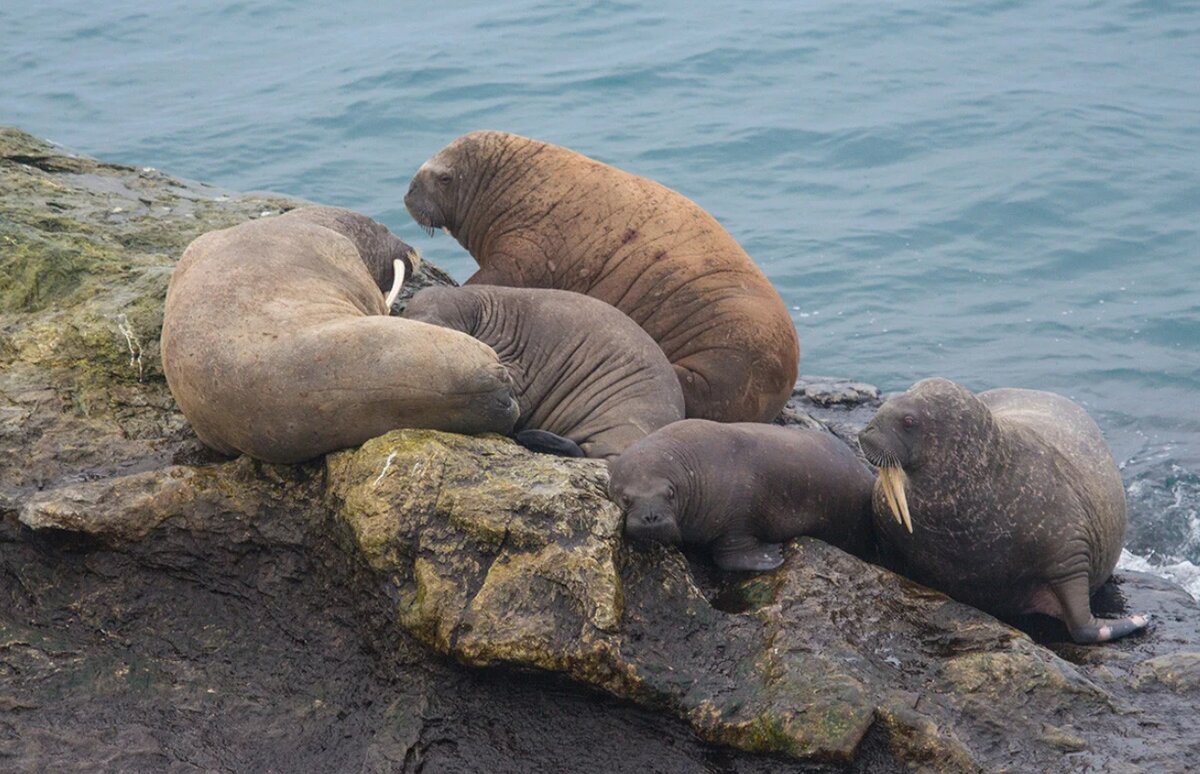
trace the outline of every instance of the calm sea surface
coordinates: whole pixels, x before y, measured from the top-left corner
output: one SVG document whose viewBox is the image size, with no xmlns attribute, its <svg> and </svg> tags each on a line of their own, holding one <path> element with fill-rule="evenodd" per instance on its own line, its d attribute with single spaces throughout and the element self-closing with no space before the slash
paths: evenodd
<svg viewBox="0 0 1200 774">
<path fill-rule="evenodd" d="M 429 239 L 407 218 L 401 198 L 421 161 L 464 131 L 499 128 L 559 143 L 674 187 L 710 210 L 761 264 L 790 307 L 802 339 L 802 373 L 852 375 L 894 392 L 927 375 L 945 375 L 977 389 L 1015 385 L 1057 391 L 1082 403 L 1101 424 L 1121 465 L 1129 491 L 1131 566 L 1152 566 L 1200 592 L 1200 402 L 1200 4 L 1195 2 L 751 3 L 497 2 L 103 2 L 7 0 L 0 5 L 0 120 L 104 159 L 149 166 L 238 190 L 270 190 L 358 209 L 383 221 L 461 280 L 473 271 L 473 260 L 448 237 Z"/>
</svg>

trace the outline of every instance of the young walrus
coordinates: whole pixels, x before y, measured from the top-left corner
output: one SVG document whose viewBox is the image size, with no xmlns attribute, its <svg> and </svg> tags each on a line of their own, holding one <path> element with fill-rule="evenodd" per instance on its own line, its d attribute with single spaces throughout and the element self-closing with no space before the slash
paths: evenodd
<svg viewBox="0 0 1200 774">
<path fill-rule="evenodd" d="M 366 216 L 330 208 L 302 208 L 281 216 L 261 219 L 202 235 L 189 245 L 176 267 L 168 288 L 161 340 L 163 367 L 173 397 L 203 443 L 224 454 L 244 453 L 269 462 L 290 463 L 307 460 L 400 427 L 429 428 L 468 433 L 510 431 L 518 412 L 508 373 L 488 346 L 457 331 L 387 316 L 389 301 L 419 259 L 410 247 Z"/>
<path fill-rule="evenodd" d="M 1109 578 L 1118 560 L 1126 525 L 1126 506 L 1121 476 L 1096 424 L 1077 404 L 1052 393 L 1021 389 L 996 389 L 976 395 L 948 379 L 921 380 L 902 395 L 889 399 L 859 436 L 865 456 L 881 470 L 874 494 L 875 523 L 885 548 L 897 554 L 913 577 L 962 601 L 1001 616 L 1042 613 L 1064 620 L 1075 642 L 1096 643 L 1121 637 L 1147 626 L 1144 615 L 1104 621 L 1092 616 L 1089 596 Z"/>
<path fill-rule="evenodd" d="M 708 545 L 719 568 L 732 571 L 766 571 L 783 563 L 782 543 L 797 536 L 813 536 L 860 555 L 870 543 L 873 475 L 844 442 L 827 432 L 752 423 L 725 424 L 689 418 L 667 426 L 629 447 L 622 455 L 609 462 L 609 496 L 624 512 L 625 534 L 633 539 Z"/>
<path fill-rule="evenodd" d="M 799 344 L 796 329 L 780 296 L 748 255 L 712 216 L 684 196 L 653 181 L 623 171 L 558 146 L 503 132 L 483 131 L 463 135 L 431 158 L 416 172 L 404 201 L 415 221 L 430 231 L 443 227 L 469 251 L 481 268 L 466 284 L 553 288 L 587 294 L 619 308 L 651 335 L 672 362 L 685 396 L 687 416 L 724 421 L 772 421 L 788 401 L 797 375 Z"/>
<path fill-rule="evenodd" d="M 651 338 L 619 310 L 596 299 L 567 291 L 475 285 L 460 288 L 442 287 L 423 289 L 408 303 L 404 317 L 459 330 L 490 345 L 510 372 L 521 411 L 515 436 L 519 443 L 538 450 L 609 459 L 652 431 L 684 418 L 684 398 L 669 362 Z"/>
</svg>

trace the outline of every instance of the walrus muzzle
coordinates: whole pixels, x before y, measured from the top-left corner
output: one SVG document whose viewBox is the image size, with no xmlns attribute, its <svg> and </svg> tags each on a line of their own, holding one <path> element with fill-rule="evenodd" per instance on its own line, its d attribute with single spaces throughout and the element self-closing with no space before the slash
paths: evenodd
<svg viewBox="0 0 1200 774">
<path fill-rule="evenodd" d="M 898 466 L 881 466 L 879 470 L 879 485 L 884 495 L 890 509 L 896 521 L 904 526 L 910 534 L 914 533 L 906 496 L 907 477 L 902 468 Z"/>
<path fill-rule="evenodd" d="M 669 510 L 635 505 L 625 513 L 625 532 L 629 537 L 639 540 L 672 544 L 680 543 L 682 539 L 681 532 L 674 516 Z"/>
</svg>

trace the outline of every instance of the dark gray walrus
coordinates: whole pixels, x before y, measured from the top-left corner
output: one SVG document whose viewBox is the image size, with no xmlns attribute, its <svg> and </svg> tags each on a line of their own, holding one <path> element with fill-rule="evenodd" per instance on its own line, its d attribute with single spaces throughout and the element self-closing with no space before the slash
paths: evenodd
<svg viewBox="0 0 1200 774">
<path fill-rule="evenodd" d="M 609 459 L 658 428 L 684 418 L 684 398 L 673 368 L 653 339 L 618 309 L 590 297 L 566 291 L 476 285 L 458 288 L 435 287 L 423 290 L 410 300 L 403 316 L 467 333 L 493 348 L 512 376 L 520 409 L 516 438 L 534 448 L 564 450 L 537 430 L 570 440 L 567 453 L 576 456 L 569 447 L 576 446 L 585 456 Z"/>
<path fill-rule="evenodd" d="M 975 394 L 950 380 L 935 378 L 918 381 L 905 394 L 889 399 L 860 435 L 862 451 L 881 471 L 874 495 L 875 524 L 885 548 L 898 555 L 913 577 L 967 603 L 1001 616 L 1042 613 L 1065 621 L 1075 642 L 1092 643 L 1118 638 L 1145 627 L 1145 616 L 1100 621 L 1091 614 L 1090 595 L 1110 577 L 1121 551 L 1126 524 L 1126 506 L 1121 476 L 1097 426 L 1080 407 L 1063 397 L 1047 392 L 1009 388 Z"/>
<path fill-rule="evenodd" d="M 631 446 L 609 465 L 609 496 L 625 514 L 625 532 L 629 537 L 661 542 L 708 544 L 718 567 L 733 571 L 760 571 L 774 569 L 782 563 L 782 542 L 800 535 L 815 537 L 860 555 L 870 542 L 873 475 L 844 442 L 826 432 L 752 423 L 718 423 L 706 420 L 689 419 L 667 426 Z"/>
<path fill-rule="evenodd" d="M 244 453 L 269 462 L 292 463 L 351 446 L 398 427 L 430 428 L 467 433 L 510 431 L 518 409 L 507 372 L 491 349 L 466 334 L 387 315 L 388 303 L 418 260 L 416 252 L 373 220 L 352 212 L 322 207 L 309 207 L 202 235 L 190 244 L 177 266 L 169 284 L 161 339 L 163 366 L 171 393 L 202 442 L 224 454 Z"/>
</svg>

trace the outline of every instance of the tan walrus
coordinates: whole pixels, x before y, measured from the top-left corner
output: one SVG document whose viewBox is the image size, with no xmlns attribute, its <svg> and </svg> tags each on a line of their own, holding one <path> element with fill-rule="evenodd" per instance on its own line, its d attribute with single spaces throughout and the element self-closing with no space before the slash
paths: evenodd
<svg viewBox="0 0 1200 774">
<path fill-rule="evenodd" d="M 302 209 L 202 235 L 187 246 L 169 284 L 161 339 L 163 366 L 170 391 L 203 443 L 225 454 L 243 453 L 269 462 L 293 463 L 353 445 L 398 427 L 431 428 L 465 433 L 510 432 L 518 413 L 509 376 L 492 349 L 465 334 L 431 325 L 387 316 L 386 292 L 393 296 L 417 260 L 415 251 L 376 222 L 352 212 L 323 207 Z"/>
<path fill-rule="evenodd" d="M 653 337 L 673 364 L 685 395 L 687 416 L 726 421 L 771 421 L 789 398 L 797 373 L 800 341 L 780 296 L 746 253 L 710 214 L 682 195 L 651 180 L 619 170 L 562 147 L 503 132 L 481 131 L 461 136 L 422 165 L 413 179 L 404 201 L 411 215 L 425 229 L 445 228 L 471 253 L 481 268 L 467 283 L 552 288 L 584 293 L 620 308 Z"/>
</svg>

